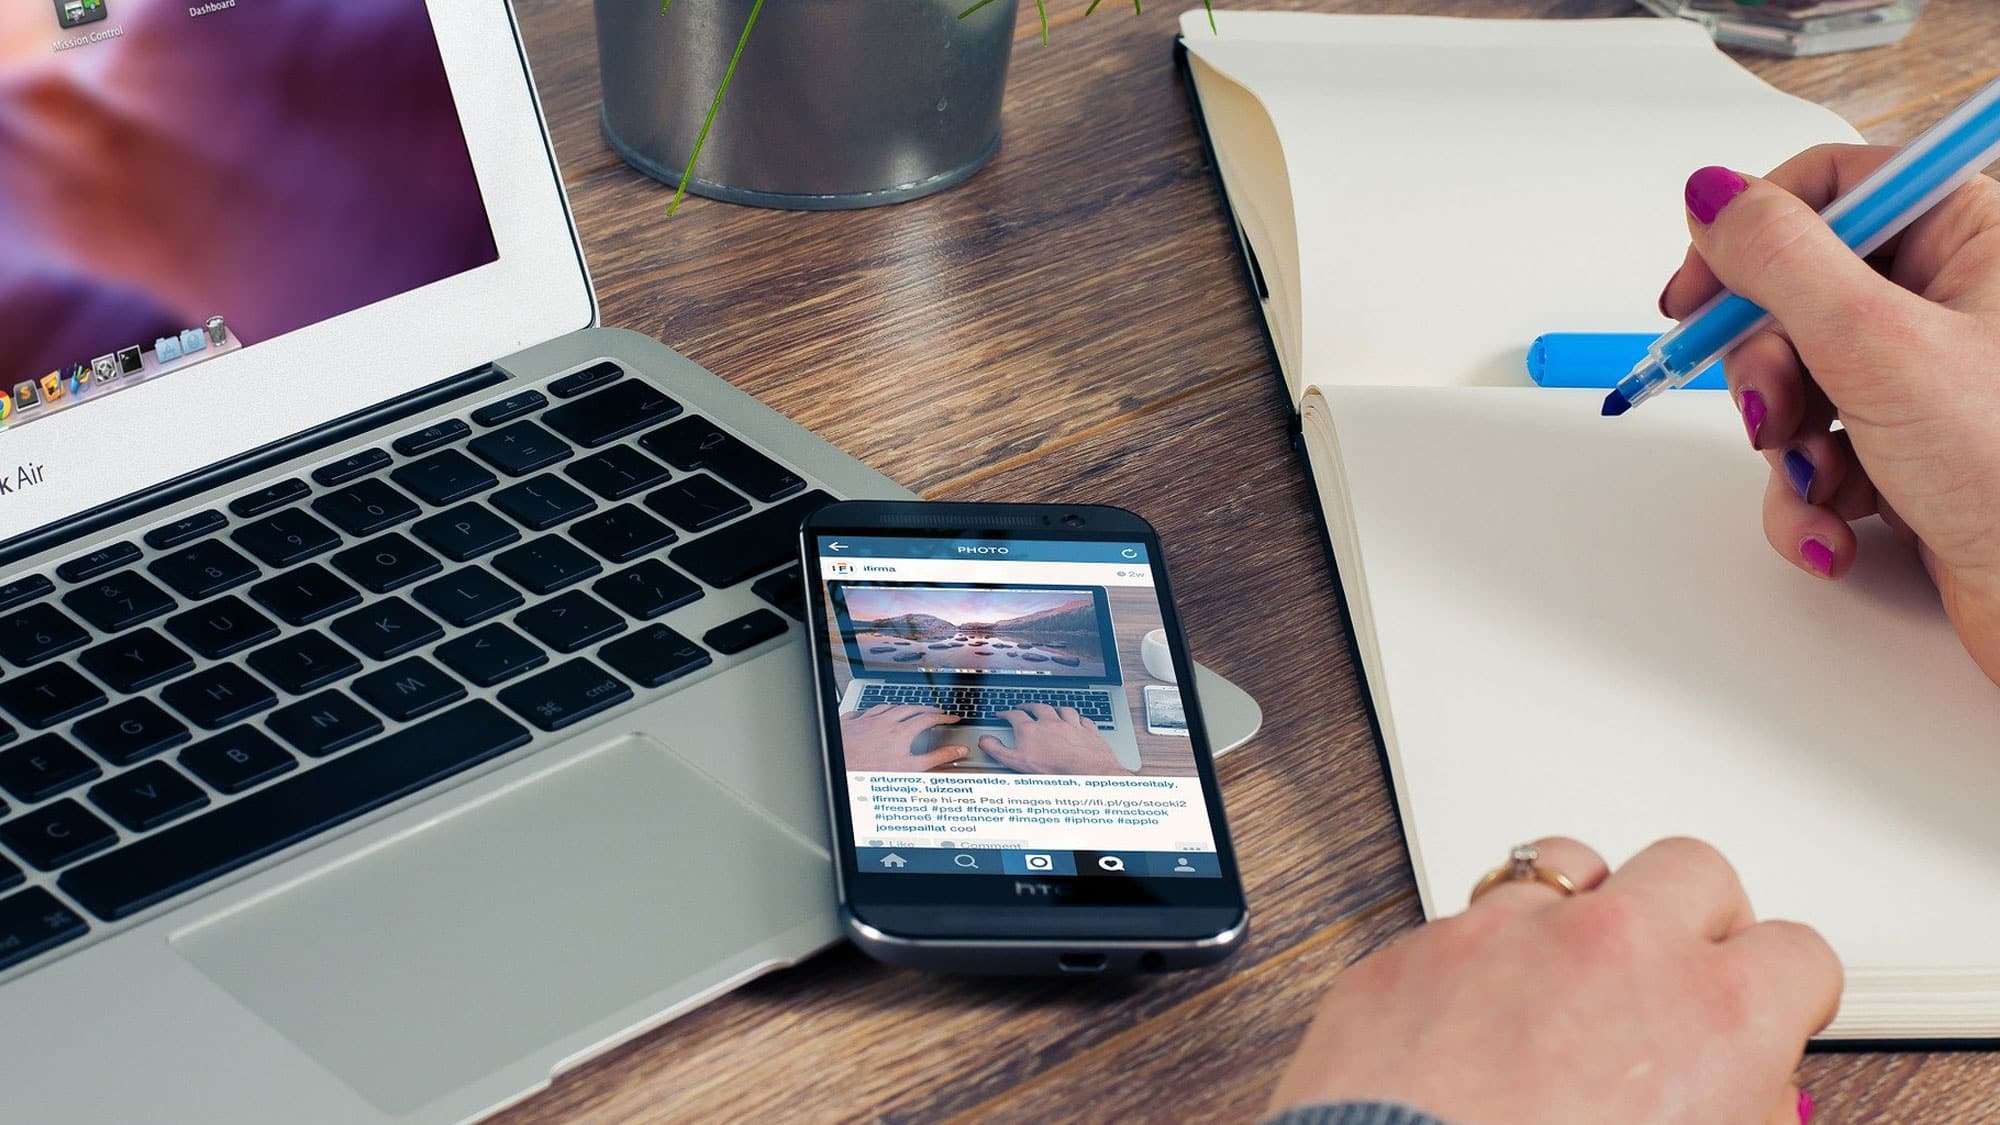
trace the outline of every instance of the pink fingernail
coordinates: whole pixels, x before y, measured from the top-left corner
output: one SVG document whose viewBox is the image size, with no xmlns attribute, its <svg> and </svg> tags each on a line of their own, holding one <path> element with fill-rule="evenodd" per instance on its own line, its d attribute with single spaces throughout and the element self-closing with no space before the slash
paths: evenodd
<svg viewBox="0 0 2000 1125">
<path fill-rule="evenodd" d="M 1813 1099 L 1808 1091 L 1801 1088 L 1797 1102 L 1797 1114 L 1800 1125 L 1809 1125 L 1813 1115 L 1815 1104 Z"/>
<path fill-rule="evenodd" d="M 1687 179 L 1684 194 L 1687 209 L 1703 226 L 1712 223 L 1726 205 L 1748 187 L 1747 181 L 1731 170 L 1718 166 L 1709 166 L 1697 170 Z"/>
<path fill-rule="evenodd" d="M 1766 405 L 1760 393 L 1752 389 L 1746 389 L 1741 392 L 1739 406 L 1752 449 L 1761 449 L 1759 438 L 1761 426 L 1766 416 Z"/>
<path fill-rule="evenodd" d="M 1801 556 L 1808 565 L 1824 577 L 1830 577 L 1834 561 L 1834 553 L 1825 543 L 1810 537 L 1801 543 L 1800 550 Z"/>
</svg>

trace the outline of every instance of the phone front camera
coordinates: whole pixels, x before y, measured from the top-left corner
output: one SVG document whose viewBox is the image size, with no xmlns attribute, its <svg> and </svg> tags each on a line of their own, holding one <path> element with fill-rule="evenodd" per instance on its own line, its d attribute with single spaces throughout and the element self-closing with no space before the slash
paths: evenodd
<svg viewBox="0 0 2000 1125">
<path fill-rule="evenodd" d="M 1064 524 L 1071 527 L 1080 527 L 1084 525 L 1084 519 L 1079 515 L 1073 513 L 1064 516 L 1063 519 Z"/>
</svg>

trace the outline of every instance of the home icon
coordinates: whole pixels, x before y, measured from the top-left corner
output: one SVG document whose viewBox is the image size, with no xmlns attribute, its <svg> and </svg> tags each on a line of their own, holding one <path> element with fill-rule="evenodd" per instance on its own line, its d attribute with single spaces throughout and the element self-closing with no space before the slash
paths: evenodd
<svg viewBox="0 0 2000 1125">
<path fill-rule="evenodd" d="M 880 863 L 886 868 L 902 868 L 906 866 L 908 861 L 899 855 L 892 853 L 881 858 Z"/>
</svg>

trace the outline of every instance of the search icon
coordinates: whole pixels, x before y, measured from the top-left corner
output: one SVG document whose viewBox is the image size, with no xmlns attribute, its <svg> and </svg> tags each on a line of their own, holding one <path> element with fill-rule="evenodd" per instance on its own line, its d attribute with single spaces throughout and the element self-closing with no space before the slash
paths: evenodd
<svg viewBox="0 0 2000 1125">
<path fill-rule="evenodd" d="M 958 866 L 966 868 L 977 869 L 978 864 L 975 856 L 968 854 L 961 853 L 954 857 L 954 863 Z"/>
<path fill-rule="evenodd" d="M 1099 858 L 1098 862 L 1101 869 L 1108 872 L 1122 872 L 1126 869 L 1122 858 L 1114 855 L 1107 855 Z"/>
</svg>

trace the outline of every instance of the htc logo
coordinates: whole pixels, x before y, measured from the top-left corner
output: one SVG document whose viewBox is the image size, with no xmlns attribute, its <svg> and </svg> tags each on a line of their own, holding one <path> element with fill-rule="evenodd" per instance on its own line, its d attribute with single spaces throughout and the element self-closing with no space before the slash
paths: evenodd
<svg viewBox="0 0 2000 1125">
<path fill-rule="evenodd" d="M 1062 897 L 1068 893 L 1068 888 L 1057 884 L 1042 882 L 1015 880 L 1014 891 L 1018 896 L 1029 897 Z"/>
</svg>

